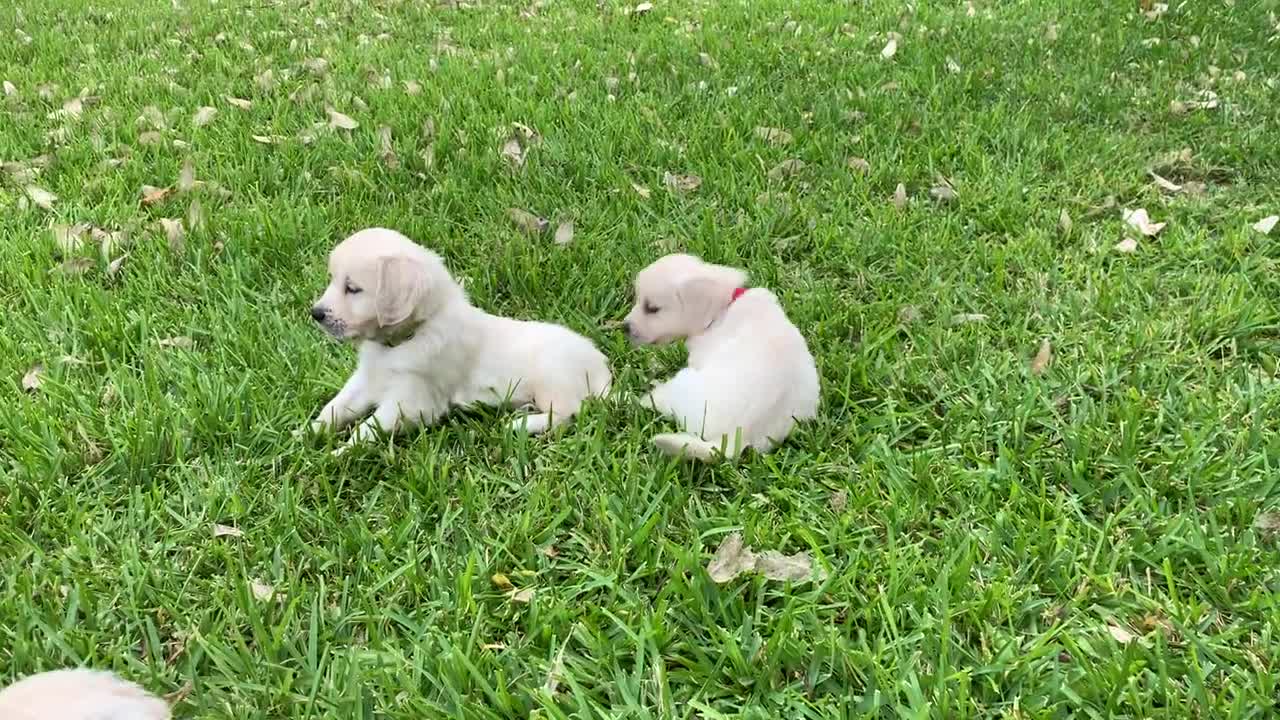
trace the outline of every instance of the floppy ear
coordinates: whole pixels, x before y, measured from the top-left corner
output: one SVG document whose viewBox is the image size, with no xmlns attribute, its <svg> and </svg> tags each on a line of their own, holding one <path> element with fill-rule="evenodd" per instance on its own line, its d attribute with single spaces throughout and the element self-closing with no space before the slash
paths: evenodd
<svg viewBox="0 0 1280 720">
<path fill-rule="evenodd" d="M 377 284 L 375 299 L 378 327 L 390 327 L 403 322 L 410 317 L 425 298 L 427 291 L 427 272 L 416 259 L 403 255 L 395 255 L 379 259 Z"/>
<path fill-rule="evenodd" d="M 706 329 L 731 302 L 734 290 L 745 283 L 747 275 L 743 271 L 723 266 L 708 265 L 695 276 L 681 282 L 677 288 L 677 297 L 682 307 L 682 312 L 688 323 L 688 335 L 696 335 Z"/>
</svg>

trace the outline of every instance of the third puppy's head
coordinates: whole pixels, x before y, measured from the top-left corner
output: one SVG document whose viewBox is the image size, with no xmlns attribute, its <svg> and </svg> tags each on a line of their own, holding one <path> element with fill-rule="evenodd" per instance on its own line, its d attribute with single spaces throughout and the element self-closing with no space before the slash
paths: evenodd
<svg viewBox="0 0 1280 720">
<path fill-rule="evenodd" d="M 311 309 L 311 316 L 331 334 L 342 340 L 380 340 L 429 319 L 438 310 L 461 293 L 437 255 L 417 245 L 397 231 L 379 228 L 358 231 L 338 244 L 329 255 L 329 284 Z"/>
<path fill-rule="evenodd" d="M 735 268 L 707 263 L 692 255 L 675 254 L 662 257 L 638 273 L 635 282 L 635 304 L 625 319 L 624 326 L 631 340 L 637 344 L 660 344 L 700 334 L 727 308 L 733 298 L 734 290 L 746 283 L 746 272 Z"/>
</svg>

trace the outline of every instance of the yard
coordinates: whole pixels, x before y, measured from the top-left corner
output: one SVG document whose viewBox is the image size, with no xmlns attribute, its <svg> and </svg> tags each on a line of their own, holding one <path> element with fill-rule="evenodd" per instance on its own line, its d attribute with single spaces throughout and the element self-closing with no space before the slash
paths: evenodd
<svg viewBox="0 0 1280 720">
<path fill-rule="evenodd" d="M 1270 717 L 1280 694 L 1280 226 L 1280 60 L 1280 1 L 1122 2 L 736 0 L 644 3 L 334 0 L 11 0 L 0 9 L 0 267 L 0 402 L 0 685 L 33 671 L 84 664 L 110 669 L 174 699 L 177 718 Z M 355 357 L 316 328 L 306 311 L 324 286 L 326 252 L 354 229 L 391 226 L 442 254 L 477 304 L 493 312 L 560 322 L 591 337 L 613 361 L 619 390 L 634 394 L 682 366 L 681 349 L 632 348 L 614 323 L 627 312 L 633 273 L 663 253 L 681 250 L 750 270 L 753 284 L 773 288 L 813 348 L 823 379 L 822 414 L 773 454 L 706 468 L 666 461 L 647 440 L 668 426 L 626 400 L 593 404 L 563 433 L 532 439 L 509 433 L 504 410 L 457 413 L 436 427 L 341 456 L 292 436 L 344 381 Z M 733 531 L 754 549 L 809 554 L 817 581 L 785 583 L 750 573 L 717 584 L 705 567 Z"/>
</svg>

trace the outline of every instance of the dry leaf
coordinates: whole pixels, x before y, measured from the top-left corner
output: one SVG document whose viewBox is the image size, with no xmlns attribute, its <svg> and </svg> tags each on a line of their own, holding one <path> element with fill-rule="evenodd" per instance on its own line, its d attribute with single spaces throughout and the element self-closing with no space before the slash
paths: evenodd
<svg viewBox="0 0 1280 720">
<path fill-rule="evenodd" d="M 1060 26 L 1056 23 L 1049 23 L 1045 30 L 1044 37 L 1045 41 L 1049 43 L 1055 43 L 1058 39 Z"/>
<path fill-rule="evenodd" d="M 843 513 L 847 507 L 848 501 L 848 490 L 841 489 L 832 493 L 829 499 L 829 506 L 834 513 Z"/>
<path fill-rule="evenodd" d="M 310 58 L 303 61 L 302 66 L 307 70 L 313 74 L 319 76 L 326 74 L 329 68 L 329 61 L 324 58 Z"/>
<path fill-rule="evenodd" d="M 898 47 L 898 42 L 896 38 L 891 37 L 883 48 L 880 53 L 881 57 L 885 60 L 892 59 L 896 54 Z"/>
<path fill-rule="evenodd" d="M 418 95 L 422 92 L 422 88 L 421 84 L 415 81 L 409 80 L 403 82 L 404 89 L 406 94 L 412 96 Z"/>
<path fill-rule="evenodd" d="M 141 190 L 142 198 L 142 204 L 147 206 L 156 204 L 166 199 L 173 190 L 169 187 L 156 187 L 148 185 L 143 185 Z"/>
<path fill-rule="evenodd" d="M 921 318 L 921 314 L 918 308 L 913 305 L 904 305 L 898 310 L 897 317 L 898 322 L 903 325 L 908 325 L 917 321 Z"/>
<path fill-rule="evenodd" d="M 194 692 L 194 684 L 192 680 L 187 680 L 179 689 L 170 693 L 164 695 L 163 699 L 170 707 L 174 707 L 183 702 Z"/>
<path fill-rule="evenodd" d="M 147 123 L 155 130 L 162 131 L 168 129 L 168 121 L 163 112 L 157 107 L 153 105 L 148 105 L 142 109 L 142 115 L 138 118 L 139 122 Z"/>
<path fill-rule="evenodd" d="M 1252 225 L 1252 229 L 1264 235 L 1269 235 L 1280 220 L 1280 216 L 1272 215 L 1262 219 Z"/>
<path fill-rule="evenodd" d="M 1152 237 L 1156 235 L 1165 227 L 1166 223 L 1156 223 L 1152 222 L 1146 210 L 1142 208 L 1134 210 L 1130 210 L 1126 208 L 1122 212 L 1122 217 L 1125 222 L 1145 236 Z"/>
<path fill-rule="evenodd" d="M 225 96 L 225 100 L 230 104 L 235 107 L 242 110 L 250 110 L 252 107 L 252 101 L 232 96 Z"/>
<path fill-rule="evenodd" d="M 159 222 L 167 239 L 170 250 L 176 254 L 181 254 L 185 247 L 185 237 L 186 231 L 181 221 L 176 219 L 161 218 Z"/>
<path fill-rule="evenodd" d="M 510 136 L 504 143 L 500 151 L 501 155 L 512 167 L 517 168 L 523 167 L 525 160 L 525 151 L 519 139 L 514 136 Z"/>
<path fill-rule="evenodd" d="M 869 173 L 871 169 L 869 162 L 866 159 L 858 157 L 851 157 L 847 160 L 847 164 L 850 169 L 865 175 Z"/>
<path fill-rule="evenodd" d="M 43 379 L 44 368 L 43 364 L 36 364 L 24 375 L 21 381 L 22 389 L 28 392 L 33 392 L 41 386 Z"/>
<path fill-rule="evenodd" d="M 220 524 L 214 524 L 212 530 L 213 537 L 215 538 L 227 536 L 234 537 L 243 537 L 243 532 L 238 528 Z"/>
<path fill-rule="evenodd" d="M 1052 356 L 1051 343 L 1049 338 L 1045 338 L 1042 343 L 1037 353 L 1032 360 L 1030 365 L 1030 369 L 1033 374 L 1038 375 L 1042 374 L 1047 368 L 1052 361 Z"/>
<path fill-rule="evenodd" d="M 508 599 L 513 602 L 525 604 L 529 603 L 536 593 L 536 589 L 532 587 L 527 587 L 510 591 L 507 594 Z"/>
<path fill-rule="evenodd" d="M 945 203 L 953 201 L 957 199 L 958 195 L 950 184 L 943 183 L 935 186 L 930 189 L 930 196 L 936 200 Z"/>
<path fill-rule="evenodd" d="M 5 96 L 15 96 L 17 93 L 17 87 L 11 82 L 6 79 L 3 83 L 3 89 Z"/>
<path fill-rule="evenodd" d="M 216 107 L 204 106 L 198 109 L 194 115 L 192 122 L 195 127 L 202 127 L 208 125 L 215 118 L 217 111 Z"/>
<path fill-rule="evenodd" d="M 651 195 L 650 189 L 640 184 L 632 183 L 631 186 L 634 191 L 643 199 L 649 199 Z"/>
<path fill-rule="evenodd" d="M 950 56 L 945 57 L 945 66 L 948 72 L 955 74 L 959 74 L 962 70 L 961 66 Z"/>
<path fill-rule="evenodd" d="M 1108 632 L 1119 644 L 1129 644 L 1134 638 L 1133 634 L 1127 630 L 1113 623 L 1109 623 L 1107 627 Z"/>
<path fill-rule="evenodd" d="M 908 200 L 905 185 L 906 184 L 900 183 L 896 186 L 892 201 L 894 206 L 899 210 L 904 210 L 907 206 Z"/>
<path fill-rule="evenodd" d="M 515 587 L 505 574 L 497 573 L 491 576 L 491 580 L 496 587 L 503 591 L 509 591 Z"/>
<path fill-rule="evenodd" d="M 557 655 L 548 672 L 547 678 L 544 683 L 544 690 L 548 695 L 553 696 L 556 694 L 563 671 L 563 659 L 567 644 L 562 643 Z"/>
<path fill-rule="evenodd" d="M 128 252 L 109 262 L 107 270 L 108 277 L 113 277 L 119 274 L 126 259 L 128 256 Z"/>
<path fill-rule="evenodd" d="M 271 601 L 275 596 L 275 592 L 273 587 L 260 579 L 256 578 L 251 581 L 251 591 L 254 598 L 261 601 Z"/>
<path fill-rule="evenodd" d="M 677 175 L 665 171 L 663 180 L 667 188 L 674 192 L 691 192 L 695 191 L 700 187 L 702 180 L 698 175 Z"/>
<path fill-rule="evenodd" d="M 707 567 L 707 571 L 712 580 L 719 584 L 727 583 L 745 572 L 757 572 L 772 580 L 795 582 L 812 580 L 822 581 L 827 574 L 820 567 L 815 571 L 812 561 L 807 552 L 785 555 L 775 551 L 765 551 L 757 555 L 750 547 L 743 546 L 740 532 L 734 532 L 725 538 Z"/>
<path fill-rule="evenodd" d="M 94 260 L 84 257 L 75 257 L 67 260 L 60 264 L 57 269 L 63 274 L 70 276 L 77 276 L 82 275 L 94 267 Z"/>
<path fill-rule="evenodd" d="M 1176 193 L 1182 191 L 1183 187 L 1165 178 L 1153 171 L 1148 172 L 1157 186 L 1171 193 Z"/>
<path fill-rule="evenodd" d="M 653 4 L 649 2 L 642 2 L 637 5 L 628 12 L 628 14 L 636 16 L 644 15 L 653 10 Z"/>
<path fill-rule="evenodd" d="M 78 251 L 84 244 L 91 227 L 88 223 L 78 223 L 74 225 L 56 224 L 51 227 L 51 232 L 56 246 L 62 255 L 71 255 Z"/>
<path fill-rule="evenodd" d="M 510 219 L 516 228 L 527 234 L 532 235 L 540 234 L 548 229 L 550 223 L 545 219 L 537 216 L 525 210 L 514 208 L 510 208 L 507 212 Z"/>
<path fill-rule="evenodd" d="M 755 133 L 757 137 L 771 144 L 780 146 L 790 144 L 793 140 L 792 134 L 782 129 L 762 126 L 755 128 Z"/>
<path fill-rule="evenodd" d="M 729 582 L 743 573 L 754 569 L 756 560 L 755 555 L 750 548 L 743 545 L 742 537 L 740 532 L 733 532 L 723 540 L 706 569 L 712 580 L 719 584 Z"/>
<path fill-rule="evenodd" d="M 1270 511 L 1262 512 L 1257 515 L 1253 524 L 1255 528 L 1264 534 L 1270 536 L 1280 534 L 1280 511 Z"/>
<path fill-rule="evenodd" d="M 273 69 L 268 69 L 263 72 L 255 76 L 254 80 L 256 85 L 264 91 L 269 92 L 275 88 L 276 84 Z"/>
<path fill-rule="evenodd" d="M 176 188 L 179 192 L 188 192 L 196 188 L 200 184 L 196 181 L 194 173 L 194 165 L 192 159 L 189 157 L 184 160 L 177 183 Z"/>
<path fill-rule="evenodd" d="M 799 552 L 788 556 L 775 551 L 764 551 L 757 556 L 755 570 L 769 579 L 777 581 L 792 582 L 801 582 L 812 580 L 820 582 L 826 579 L 826 573 L 820 567 L 815 570 L 812 560 L 807 552 Z"/>
<path fill-rule="evenodd" d="M 79 97 L 73 97 L 65 102 L 59 110 L 49 113 L 46 117 L 51 120 L 74 119 L 78 119 L 82 114 L 84 105 L 83 100 Z"/>
<path fill-rule="evenodd" d="M 1060 212 L 1058 226 L 1062 233 L 1069 235 L 1071 232 L 1073 225 L 1072 219 L 1067 210 L 1064 207 Z"/>
<path fill-rule="evenodd" d="M 388 126 L 380 126 L 377 133 L 379 148 L 379 155 L 384 165 L 391 169 L 395 169 L 399 167 L 400 163 L 398 158 L 395 153 L 394 148 L 391 128 Z"/>
<path fill-rule="evenodd" d="M 574 234 L 574 220 L 568 220 L 559 224 L 554 235 L 554 242 L 558 245 L 566 245 L 572 242 Z"/>
<path fill-rule="evenodd" d="M 1132 238 L 1126 238 L 1114 246 L 1114 249 L 1120 253 L 1131 254 L 1136 252 L 1138 247 L 1137 241 Z"/>
<path fill-rule="evenodd" d="M 149 131 L 141 133 L 138 137 L 138 141 L 140 145 L 146 146 L 159 145 L 163 140 L 163 136 L 161 132 L 157 131 Z"/>
<path fill-rule="evenodd" d="M 768 171 L 768 175 L 769 179 L 776 181 L 798 174 L 806 167 L 806 163 L 798 159 L 788 159 L 781 162 Z"/>
<path fill-rule="evenodd" d="M 195 231 L 203 227 L 205 221 L 205 217 L 202 205 L 199 199 L 197 198 L 192 200 L 188 208 L 186 222 L 186 226 L 189 231 Z"/>
<path fill-rule="evenodd" d="M 54 203 L 58 199 L 56 195 L 42 188 L 33 185 L 29 185 L 24 189 L 27 195 L 36 206 L 45 210 L 51 210 Z"/>
<path fill-rule="evenodd" d="M 1176 100 L 1171 101 L 1170 106 L 1170 111 L 1174 114 L 1182 114 L 1194 110 L 1210 110 L 1218 107 L 1219 101 L 1217 94 L 1213 91 L 1207 89 L 1202 91 L 1197 95 L 1197 99 L 1184 101 Z"/>
<path fill-rule="evenodd" d="M 977 322 L 985 322 L 988 318 L 987 314 L 977 313 L 962 313 L 954 315 L 951 319 L 952 326 Z"/>
<path fill-rule="evenodd" d="M 192 338 L 185 336 L 176 336 L 158 340 L 159 347 L 164 348 L 189 349 L 194 346 L 194 342 Z"/>
<path fill-rule="evenodd" d="M 353 130 L 359 127 L 359 123 L 352 118 L 330 107 L 327 110 L 329 120 L 328 124 L 331 129 Z"/>
</svg>

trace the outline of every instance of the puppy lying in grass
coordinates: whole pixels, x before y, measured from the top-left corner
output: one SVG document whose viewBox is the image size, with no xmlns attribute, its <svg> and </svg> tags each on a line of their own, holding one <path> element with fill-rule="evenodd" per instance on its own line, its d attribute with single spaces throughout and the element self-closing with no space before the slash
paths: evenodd
<svg viewBox="0 0 1280 720">
<path fill-rule="evenodd" d="M 656 435 L 652 442 L 669 455 L 682 453 L 706 462 L 720 456 L 735 458 L 747 447 L 765 453 L 786 438 L 797 421 L 816 417 L 819 401 L 819 382 L 816 366 L 803 337 L 787 317 L 773 292 L 760 288 L 745 289 L 746 273 L 734 268 L 710 264 L 690 255 L 666 255 L 640 272 L 635 281 L 636 302 L 623 324 L 634 344 L 661 344 L 685 338 L 689 365 L 651 391 L 641 402 L 678 422 L 684 433 Z"/>
<path fill-rule="evenodd" d="M 539 412 L 517 419 L 512 426 L 534 434 L 564 423 L 576 414 L 585 398 L 606 394 L 612 378 L 606 359 L 589 340 L 559 325 L 510 319 L 491 315 L 471 305 L 438 256 L 391 229 L 376 228 L 359 231 L 340 243 L 329 255 L 330 283 L 311 311 L 312 318 L 336 338 L 358 344 L 358 365 L 353 375 L 310 425 L 314 432 L 342 428 L 371 412 L 370 416 L 354 429 L 346 446 L 372 438 L 379 429 L 390 434 L 417 424 L 431 424 L 453 407 L 474 404 L 532 406 Z"/>
<path fill-rule="evenodd" d="M 168 720 L 171 716 L 169 705 L 137 685 L 124 680 L 109 672 L 84 669 L 65 669 L 31 675 L 0 691 L 0 717 L 4 720 Z"/>
</svg>

